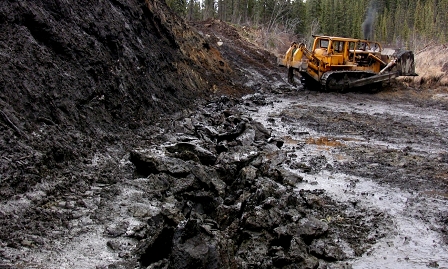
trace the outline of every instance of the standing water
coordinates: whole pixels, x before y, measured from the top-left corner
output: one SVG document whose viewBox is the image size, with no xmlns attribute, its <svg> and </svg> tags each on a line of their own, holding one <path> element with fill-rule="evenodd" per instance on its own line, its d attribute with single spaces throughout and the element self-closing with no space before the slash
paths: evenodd
<svg viewBox="0 0 448 269">
<path fill-rule="evenodd" d="M 443 145 L 447 129 L 448 111 L 418 107 L 411 104 L 392 104 L 381 100 L 364 100 L 365 96 L 353 94 L 342 95 L 334 94 L 305 93 L 296 97 L 277 99 L 253 112 L 251 117 L 273 131 L 272 135 L 285 140 L 283 149 L 289 152 L 291 161 L 310 164 L 310 160 L 317 157 L 327 161 L 327 167 L 342 167 L 359 159 L 356 155 L 351 155 L 349 149 L 374 149 L 373 152 L 366 152 L 362 155 L 375 156 L 375 149 L 379 152 L 394 152 L 404 148 L 411 149 L 416 157 L 447 156 L 446 149 Z M 316 171 L 291 170 L 303 177 L 303 182 L 297 184 L 295 190 L 325 190 L 330 197 L 342 203 L 353 204 L 353 211 L 360 208 L 380 211 L 392 224 L 387 235 L 378 241 L 365 253 L 360 257 L 351 256 L 348 264 L 353 268 L 448 268 L 448 249 L 441 231 L 445 230 L 441 216 L 446 216 L 448 202 L 446 192 L 440 190 L 426 191 L 414 185 L 432 185 L 423 179 L 408 179 L 420 181 L 408 187 L 366 177 L 333 169 L 327 169 Z M 377 126 L 385 118 L 390 121 L 404 121 L 411 126 L 414 125 L 434 136 L 424 140 L 402 133 L 403 137 L 389 135 L 384 138 L 364 136 L 369 126 Z M 345 122 L 340 119 L 354 116 L 368 122 L 354 131 L 346 131 L 342 133 L 330 128 L 324 128 L 335 122 Z M 420 169 L 404 159 L 399 158 L 400 166 L 403 170 Z M 382 162 L 368 164 L 362 169 L 382 169 Z M 398 132 L 391 123 L 392 131 Z"/>
</svg>

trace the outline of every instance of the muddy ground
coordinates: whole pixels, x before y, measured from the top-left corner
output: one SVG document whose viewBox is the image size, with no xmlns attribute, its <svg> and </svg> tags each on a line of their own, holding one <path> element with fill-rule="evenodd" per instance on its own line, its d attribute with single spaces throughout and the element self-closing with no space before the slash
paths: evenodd
<svg viewBox="0 0 448 269">
<path fill-rule="evenodd" d="M 73 175 L 82 175 L 91 181 L 60 192 L 51 186 L 50 179 L 43 180 L 30 191 L 2 203 L 2 227 L 12 232 L 2 237 L 2 268 L 448 268 L 447 231 L 447 179 L 448 171 L 446 94 L 436 92 L 431 99 L 415 90 L 398 90 L 391 88 L 379 93 L 324 93 L 292 88 L 287 92 L 249 95 L 239 99 L 221 98 L 185 117 L 174 120 L 172 129 L 154 127 L 151 138 L 143 138 L 131 151 L 118 141 L 79 165 L 79 174 L 69 171 L 61 172 L 61 179 Z M 423 97 L 416 101 L 415 94 Z"/>
<path fill-rule="evenodd" d="M 410 98 L 420 94 L 416 91 L 389 89 L 379 93 L 323 93 L 293 88 L 286 93 L 248 95 L 241 99 L 221 98 L 173 122 L 173 129 L 153 129 L 150 143 L 142 136 L 142 143 L 129 151 L 122 141 L 109 145 L 105 151 L 97 151 L 90 160 L 79 166 L 92 183 L 72 186 L 70 191 L 52 191 L 50 179 L 44 180 L 31 190 L 2 203 L 2 226 L 12 233 L 2 239 L 3 268 L 292 268 L 448 268 L 447 231 L 447 124 L 446 95 L 438 91 L 431 100 Z M 67 171 L 60 176 L 65 178 L 74 172 Z M 16 219 L 22 211 L 30 215 Z"/>
<path fill-rule="evenodd" d="M 290 150 L 291 163 L 290 167 L 304 177 L 304 183 L 297 185 L 296 190 L 325 190 L 326 194 L 343 203 L 351 204 L 349 211 L 369 208 L 381 211 L 381 217 L 389 222 L 384 237 L 376 242 L 360 257 L 356 257 L 350 262 L 354 268 L 448 268 L 447 235 L 446 225 L 447 217 L 447 138 L 445 134 L 447 130 L 446 91 L 432 91 L 423 92 L 401 88 L 392 87 L 375 94 L 348 93 L 350 94 L 322 93 L 303 91 L 294 97 L 276 98 L 272 108 L 261 109 L 256 117 L 263 121 L 288 143 L 283 147 Z M 374 231 L 383 231 L 384 227 L 380 225 Z"/>
<path fill-rule="evenodd" d="M 380 92 L 322 93 L 286 84 L 286 72 L 275 65 L 275 56 L 255 46 L 240 36 L 236 29 L 222 22 L 213 20 L 188 25 L 178 19 L 159 1 L 130 1 L 100 1 L 66 6 L 63 1 L 3 2 L 0 7 L 0 62 L 2 66 L 0 105 L 1 152 L 0 207 L 0 268 L 428 268 L 447 268 L 447 201 L 448 159 L 447 146 L 448 92 L 442 88 L 423 89 L 418 86 L 409 87 L 399 83 L 388 85 Z"/>
</svg>

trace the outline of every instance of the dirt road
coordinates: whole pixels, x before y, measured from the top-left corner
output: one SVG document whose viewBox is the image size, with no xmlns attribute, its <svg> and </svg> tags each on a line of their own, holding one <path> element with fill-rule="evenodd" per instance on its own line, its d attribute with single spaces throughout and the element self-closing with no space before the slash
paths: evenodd
<svg viewBox="0 0 448 269">
<path fill-rule="evenodd" d="M 336 200 L 349 205 L 348 211 L 375 209 L 390 223 L 385 226 L 378 226 L 376 231 L 372 231 L 372 238 L 377 233 L 384 233 L 384 237 L 359 258 L 353 254 L 349 263 L 355 268 L 448 268 L 447 228 L 448 214 L 448 191 L 447 187 L 448 173 L 448 112 L 445 105 L 448 95 L 441 93 L 433 94 L 394 90 L 375 94 L 350 93 L 346 94 L 311 92 L 302 90 L 287 97 L 272 98 L 272 104 L 259 109 L 251 115 L 272 129 L 273 133 L 285 141 L 284 149 L 288 152 L 291 162 L 289 168 L 303 176 L 304 181 L 296 186 L 296 190 L 323 190 Z M 327 219 L 337 221 L 338 216 L 329 215 Z M 352 251 L 346 248 L 347 254 Z"/>
</svg>

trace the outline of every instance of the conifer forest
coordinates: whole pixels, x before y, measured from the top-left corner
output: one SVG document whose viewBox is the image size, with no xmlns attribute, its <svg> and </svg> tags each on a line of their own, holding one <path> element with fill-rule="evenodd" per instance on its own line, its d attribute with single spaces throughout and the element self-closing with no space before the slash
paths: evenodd
<svg viewBox="0 0 448 269">
<path fill-rule="evenodd" d="M 188 20 L 203 20 L 213 18 L 239 25 L 245 25 L 253 27 L 261 27 L 268 32 L 281 31 L 295 34 L 299 38 L 307 38 L 312 35 L 330 35 L 348 37 L 372 39 L 388 44 L 398 45 L 412 49 L 418 49 L 430 44 L 440 44 L 448 41 L 448 0 L 202 0 L 166 0 L 168 5 L 178 14 Z"/>
</svg>

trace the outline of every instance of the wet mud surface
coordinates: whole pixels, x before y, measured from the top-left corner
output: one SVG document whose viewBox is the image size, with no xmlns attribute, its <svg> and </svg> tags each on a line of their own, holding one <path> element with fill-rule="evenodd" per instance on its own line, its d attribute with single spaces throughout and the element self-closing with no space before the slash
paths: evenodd
<svg viewBox="0 0 448 269">
<path fill-rule="evenodd" d="M 128 147 L 117 141 L 77 166 L 80 172 L 60 173 L 59 187 L 43 181 L 27 192 L 1 203 L 2 225 L 13 233 L 2 235 L 1 255 L 4 268 L 305 268 L 448 268 L 447 231 L 447 179 L 448 167 L 446 146 L 447 110 L 438 105 L 421 106 L 420 102 L 387 99 L 394 91 L 371 94 L 349 93 L 321 93 L 294 88 L 282 94 L 256 94 L 237 99 L 221 98 L 185 116 L 173 120 L 169 128 L 154 127 L 145 131 L 134 147 Z M 63 178 L 76 176 L 78 183 L 64 186 Z"/>
<path fill-rule="evenodd" d="M 421 91 L 397 83 L 377 93 L 326 93 L 309 91 L 286 84 L 286 72 L 275 65 L 275 56 L 258 48 L 243 38 L 228 24 L 215 20 L 188 25 L 174 15 L 160 1 L 116 0 L 67 4 L 63 1 L 38 1 L 6 2 L 0 6 L 0 62 L 2 66 L 0 82 L 0 268 L 373 268 L 447 268 L 448 178 L 447 128 L 448 93 L 445 89 Z"/>
<path fill-rule="evenodd" d="M 341 202 L 345 201 L 353 205 L 352 210 L 367 208 L 379 210 L 382 216 L 389 221 L 387 235 L 376 243 L 365 253 L 351 262 L 353 268 L 446 268 L 448 262 L 446 221 L 447 217 L 447 173 L 448 169 L 447 156 L 447 112 L 444 101 L 438 104 L 431 102 L 424 93 L 417 99 L 401 98 L 407 94 L 416 94 L 403 92 L 397 95 L 395 91 L 386 91 L 376 94 L 354 94 L 319 93 L 303 91 L 294 98 L 281 98 L 273 102 L 272 107 L 259 110 L 256 117 L 265 122 L 277 135 L 290 143 L 291 168 L 300 173 L 306 183 L 298 184 L 296 190 L 325 190 L 328 195 Z M 288 148 L 288 142 L 283 148 Z M 379 226 L 376 230 L 384 229 Z"/>
</svg>

